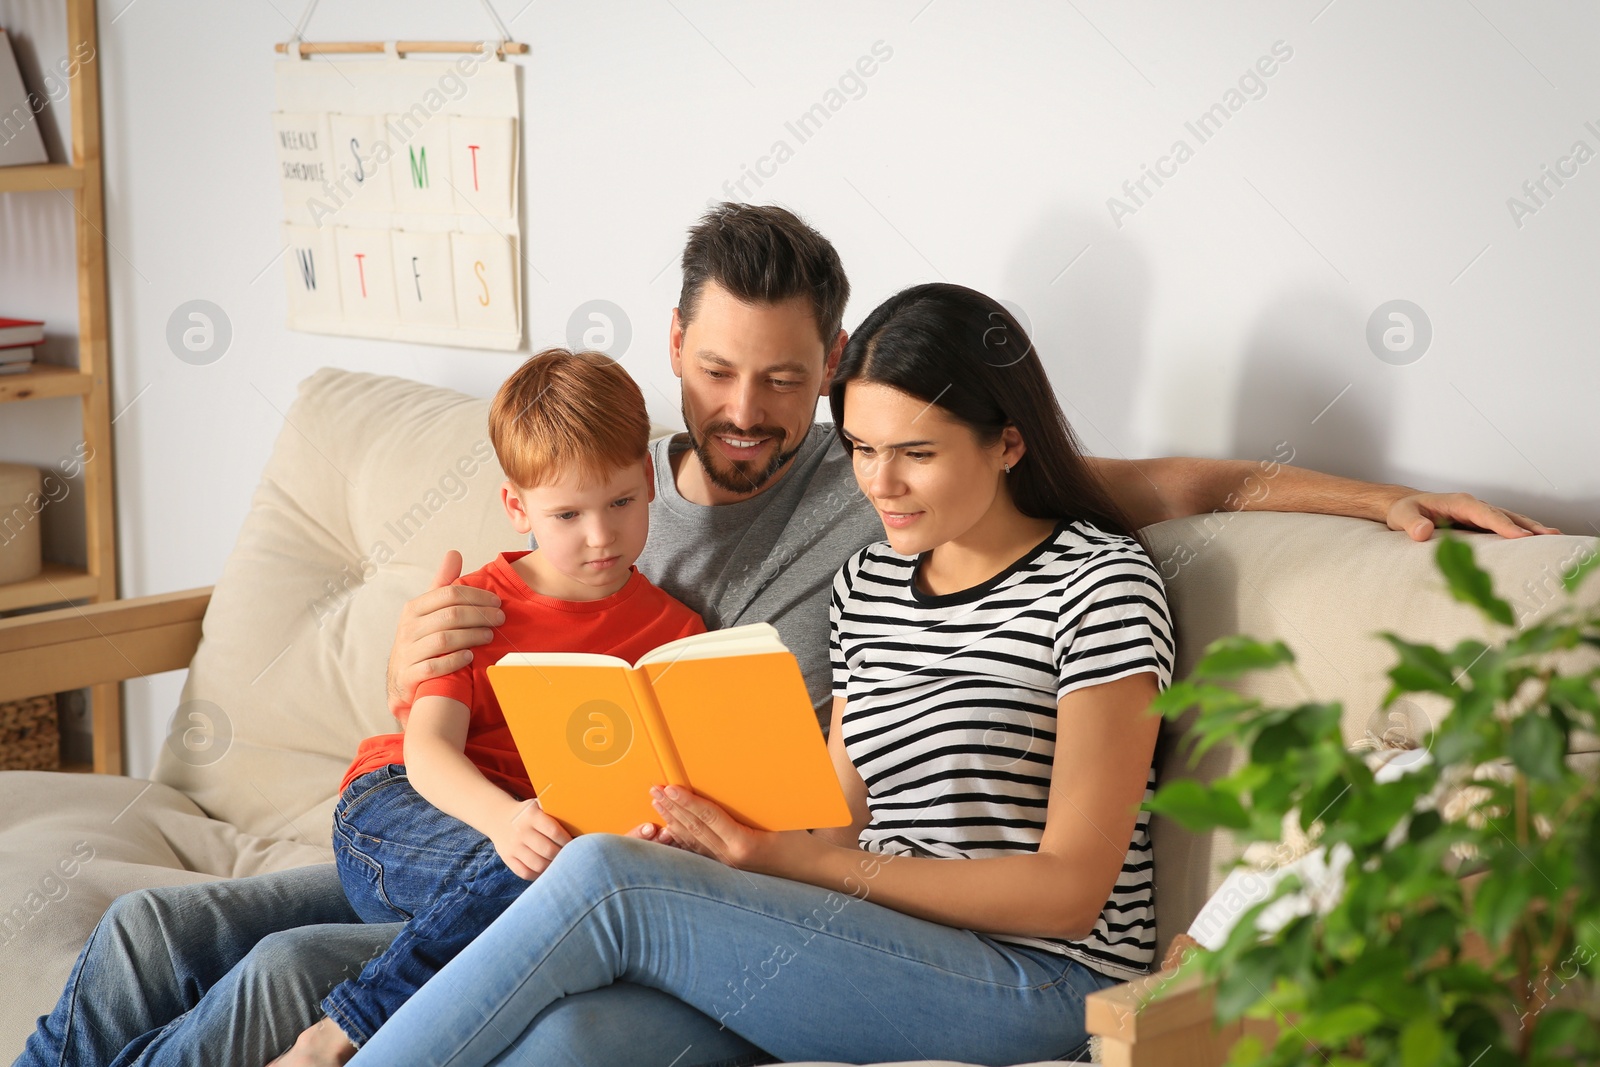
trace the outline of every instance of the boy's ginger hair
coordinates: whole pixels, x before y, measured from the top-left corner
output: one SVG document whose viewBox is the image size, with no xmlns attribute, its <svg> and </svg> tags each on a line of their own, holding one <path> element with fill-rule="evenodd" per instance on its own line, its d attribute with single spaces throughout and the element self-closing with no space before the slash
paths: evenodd
<svg viewBox="0 0 1600 1067">
<path fill-rule="evenodd" d="M 564 473 L 577 471 L 582 485 L 593 485 L 619 469 L 644 460 L 648 453 L 650 422 L 641 389 L 617 361 L 603 353 L 550 348 L 531 357 L 502 384 L 493 401 L 489 417 L 489 436 L 503 472 L 519 489 L 544 485 Z"/>
</svg>

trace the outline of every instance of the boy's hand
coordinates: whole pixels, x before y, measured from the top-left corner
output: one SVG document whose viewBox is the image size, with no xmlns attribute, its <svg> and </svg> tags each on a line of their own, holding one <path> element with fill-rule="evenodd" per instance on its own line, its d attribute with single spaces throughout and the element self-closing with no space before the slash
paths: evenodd
<svg viewBox="0 0 1600 1067">
<path fill-rule="evenodd" d="M 571 841 L 571 837 L 556 819 L 544 812 L 535 799 L 519 803 L 509 821 L 503 823 L 499 833 L 489 836 L 503 862 L 519 877 L 531 881 L 546 869 L 563 846 Z"/>
<path fill-rule="evenodd" d="M 455 550 L 447 551 L 429 591 L 407 602 L 401 612 L 387 670 L 387 690 L 389 709 L 397 719 L 413 705 L 417 685 L 427 679 L 444 676 L 472 662 L 471 647 L 492 641 L 494 627 L 505 622 L 499 598 L 485 590 L 453 584 L 462 572 L 462 556 Z"/>
</svg>

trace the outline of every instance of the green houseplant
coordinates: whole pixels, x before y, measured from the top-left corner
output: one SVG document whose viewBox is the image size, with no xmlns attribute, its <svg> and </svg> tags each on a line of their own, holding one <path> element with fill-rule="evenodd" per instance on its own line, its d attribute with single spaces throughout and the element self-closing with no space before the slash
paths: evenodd
<svg viewBox="0 0 1600 1067">
<path fill-rule="evenodd" d="M 1346 749 L 1336 702 L 1269 708 L 1224 684 L 1250 671 L 1295 669 L 1289 648 L 1238 636 L 1211 644 L 1191 676 L 1161 694 L 1154 708 L 1170 719 L 1194 709 L 1194 757 L 1220 742 L 1234 744 L 1247 758 L 1236 772 L 1209 784 L 1183 778 L 1164 785 L 1147 806 L 1196 831 L 1227 827 L 1243 842 L 1275 842 L 1302 832 L 1340 869 L 1342 884 L 1265 936 L 1256 921 L 1270 906 L 1310 889 L 1291 873 L 1264 900 L 1245 911 L 1216 951 L 1192 950 L 1180 970 L 1198 969 L 1214 984 L 1217 1021 L 1256 1018 L 1275 1024 L 1277 1040 L 1249 1033 L 1233 1046 L 1231 1064 L 1300 1065 L 1386 1064 L 1433 1067 L 1600 1062 L 1600 797 L 1594 776 L 1576 773 L 1565 760 L 1577 730 L 1594 731 L 1600 715 L 1600 667 L 1593 667 L 1592 649 L 1600 649 L 1600 611 L 1582 612 L 1569 601 L 1542 621 L 1521 628 L 1464 541 L 1446 535 L 1435 556 L 1451 594 L 1498 624 L 1494 643 L 1467 640 L 1445 650 L 1382 634 L 1398 655 L 1384 707 L 1410 694 L 1437 693 L 1449 706 L 1404 774 L 1374 777 L 1371 754 Z M 1592 551 L 1563 578 L 1569 595 L 1600 560 Z"/>
</svg>

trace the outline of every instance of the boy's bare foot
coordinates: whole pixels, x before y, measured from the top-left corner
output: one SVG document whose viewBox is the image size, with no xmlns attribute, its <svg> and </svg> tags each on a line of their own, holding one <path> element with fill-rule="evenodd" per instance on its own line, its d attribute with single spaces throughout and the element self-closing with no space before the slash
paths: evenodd
<svg viewBox="0 0 1600 1067">
<path fill-rule="evenodd" d="M 302 1032 L 291 1049 L 270 1063 L 267 1067 L 327 1067 L 344 1064 L 358 1051 L 342 1030 L 332 1019 L 326 1017 Z"/>
</svg>

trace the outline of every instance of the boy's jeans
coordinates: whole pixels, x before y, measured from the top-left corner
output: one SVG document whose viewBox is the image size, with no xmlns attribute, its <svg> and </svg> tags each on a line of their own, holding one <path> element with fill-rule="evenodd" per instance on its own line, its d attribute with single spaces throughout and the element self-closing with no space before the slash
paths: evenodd
<svg viewBox="0 0 1600 1067">
<path fill-rule="evenodd" d="M 364 1044 L 394 1012 L 510 905 L 531 884 L 510 871 L 485 834 L 434 807 L 410 785 L 404 765 L 390 764 L 353 780 L 334 810 L 333 840 L 338 871 L 351 907 L 366 923 L 406 922 L 387 950 L 369 962 L 359 975 L 336 986 L 322 1002 L 323 1009 L 358 1046 Z"/>
</svg>

